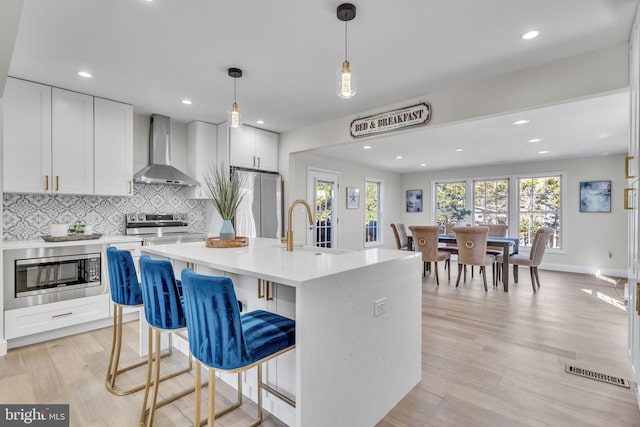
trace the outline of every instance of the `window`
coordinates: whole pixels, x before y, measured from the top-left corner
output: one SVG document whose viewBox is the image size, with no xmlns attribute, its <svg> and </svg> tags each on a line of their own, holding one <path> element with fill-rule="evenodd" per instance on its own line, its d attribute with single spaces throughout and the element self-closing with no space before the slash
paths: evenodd
<svg viewBox="0 0 640 427">
<path fill-rule="evenodd" d="M 382 182 L 379 180 L 368 178 L 365 181 L 365 221 L 364 225 L 365 229 L 365 246 L 373 246 L 382 243 L 382 233 L 379 232 L 382 230 Z"/>
<path fill-rule="evenodd" d="M 435 193 L 436 197 L 435 208 L 435 213 L 436 223 L 443 226 L 445 223 L 458 222 L 465 219 L 466 193 L 466 181 L 458 181 L 456 182 L 437 182 L 435 185 Z"/>
<path fill-rule="evenodd" d="M 562 175 L 555 175 L 551 176 L 519 177 L 519 234 L 521 246 L 531 246 L 533 239 L 537 230 L 541 227 L 546 226 L 550 227 L 555 231 L 551 243 L 551 248 L 561 248 L 561 193 Z"/>
<path fill-rule="evenodd" d="M 494 179 L 492 180 L 475 180 L 473 184 L 473 223 L 478 224 L 498 224 L 507 225 L 509 214 L 509 179 Z"/>
<path fill-rule="evenodd" d="M 316 185 L 315 216 L 316 228 L 315 246 L 324 247 L 331 248 L 332 246 L 331 233 L 331 228 L 333 213 L 333 192 L 334 183 L 330 181 L 323 181 L 317 180 Z"/>
<path fill-rule="evenodd" d="M 551 249 L 563 249 L 562 222 L 562 202 L 563 196 L 562 183 L 564 179 L 564 173 L 547 173 L 538 175 L 461 179 L 449 181 L 434 181 L 434 217 L 439 225 L 462 221 L 475 224 L 510 224 L 510 235 L 520 237 L 520 248 L 530 247 L 536 232 L 542 226 L 551 227 L 555 232 L 551 241 Z M 518 200 L 518 203 L 510 203 L 510 200 Z M 472 210 L 467 210 L 466 206 L 471 206 Z"/>
</svg>

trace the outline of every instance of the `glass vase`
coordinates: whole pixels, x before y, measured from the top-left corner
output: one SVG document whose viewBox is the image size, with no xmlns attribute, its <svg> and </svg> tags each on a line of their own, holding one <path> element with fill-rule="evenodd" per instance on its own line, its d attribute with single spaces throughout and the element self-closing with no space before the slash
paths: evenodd
<svg viewBox="0 0 640 427">
<path fill-rule="evenodd" d="M 235 231 L 231 220 L 227 219 L 228 220 L 223 220 L 222 226 L 221 227 L 219 236 L 220 240 L 235 240 Z"/>
</svg>

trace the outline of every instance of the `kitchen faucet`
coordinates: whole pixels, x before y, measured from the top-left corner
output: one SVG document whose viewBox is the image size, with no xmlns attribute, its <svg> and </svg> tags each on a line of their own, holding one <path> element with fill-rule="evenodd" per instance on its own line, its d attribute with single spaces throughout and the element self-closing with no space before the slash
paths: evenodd
<svg viewBox="0 0 640 427">
<path fill-rule="evenodd" d="M 282 243 L 286 242 L 287 246 L 287 251 L 293 251 L 294 244 L 294 240 L 292 226 L 292 215 L 293 209 L 296 205 L 300 204 L 305 205 L 308 216 L 309 224 L 313 226 L 313 219 L 310 206 L 306 201 L 301 199 L 297 199 L 290 205 L 288 213 L 288 227 L 287 231 L 286 238 L 281 239 Z"/>
</svg>

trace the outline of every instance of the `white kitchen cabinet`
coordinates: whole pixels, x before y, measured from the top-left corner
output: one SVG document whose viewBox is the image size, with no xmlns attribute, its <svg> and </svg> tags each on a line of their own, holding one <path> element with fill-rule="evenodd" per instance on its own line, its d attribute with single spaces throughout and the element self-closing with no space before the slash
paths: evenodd
<svg viewBox="0 0 640 427">
<path fill-rule="evenodd" d="M 217 134 L 218 130 L 216 125 L 201 121 L 193 121 L 188 124 L 186 132 L 187 138 L 187 174 L 196 179 L 199 183 L 198 187 L 193 187 L 190 197 L 198 199 L 209 199 L 204 188 L 204 176 L 213 168 L 217 166 L 218 159 L 217 146 Z"/>
<path fill-rule="evenodd" d="M 56 88 L 52 88 L 52 97 L 52 192 L 58 194 L 93 194 L 94 177 L 93 122 L 93 97 L 88 95 Z"/>
<path fill-rule="evenodd" d="M 109 295 L 103 294 L 94 296 L 38 305 L 5 311 L 5 339 L 11 339 L 75 325 L 86 322 L 103 319 L 109 316 Z"/>
<path fill-rule="evenodd" d="M 38 193 L 51 192 L 51 87 L 18 79 L 8 78 L 6 83 L 4 99 L 3 183 L 5 192 Z"/>
<path fill-rule="evenodd" d="M 133 109 L 131 105 L 95 97 L 94 102 L 94 156 L 96 160 L 94 164 L 94 193 L 100 195 L 126 196 L 133 194 Z"/>
<path fill-rule="evenodd" d="M 229 150 L 229 161 L 232 166 L 278 172 L 278 134 L 248 126 L 242 126 L 237 128 L 229 128 L 227 134 Z"/>
</svg>

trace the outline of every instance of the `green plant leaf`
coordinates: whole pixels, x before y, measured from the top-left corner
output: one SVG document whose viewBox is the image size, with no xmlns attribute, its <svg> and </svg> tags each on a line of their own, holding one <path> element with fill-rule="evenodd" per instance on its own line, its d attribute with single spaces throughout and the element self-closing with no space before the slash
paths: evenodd
<svg viewBox="0 0 640 427">
<path fill-rule="evenodd" d="M 230 169 L 223 162 L 216 167 L 212 166 L 204 178 L 206 193 L 212 201 L 216 209 L 220 214 L 223 220 L 229 220 L 234 217 L 245 194 L 242 190 L 243 180 L 239 174 L 231 173 Z"/>
</svg>

